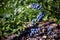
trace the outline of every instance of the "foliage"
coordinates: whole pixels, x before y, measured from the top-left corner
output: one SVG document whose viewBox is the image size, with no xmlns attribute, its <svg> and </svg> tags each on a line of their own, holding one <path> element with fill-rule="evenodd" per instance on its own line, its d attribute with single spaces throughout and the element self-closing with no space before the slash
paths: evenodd
<svg viewBox="0 0 60 40">
<path fill-rule="evenodd" d="M 17 33 L 18 35 L 18 29 L 21 29 L 23 26 L 24 22 L 29 22 L 33 19 L 37 19 L 36 18 L 39 13 L 39 12 L 44 11 L 44 16 L 43 20 L 52 19 L 50 20 L 54 19 L 52 20 L 57 20 L 57 23 L 60 23 L 60 13 L 59 15 L 60 11 L 60 0 L 0 0 L 0 36 L 2 36 L 9 35 L 13 33 Z M 32 3 L 39 4 L 43 7 L 39 10 L 31 8 L 31 4 L 34 4 Z"/>
</svg>

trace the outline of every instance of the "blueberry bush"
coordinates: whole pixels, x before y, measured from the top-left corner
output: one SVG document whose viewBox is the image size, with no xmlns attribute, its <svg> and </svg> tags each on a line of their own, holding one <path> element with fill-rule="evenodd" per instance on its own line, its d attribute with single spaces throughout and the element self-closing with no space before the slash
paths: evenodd
<svg viewBox="0 0 60 40">
<path fill-rule="evenodd" d="M 33 25 L 35 20 L 36 21 L 41 22 L 39 21 L 44 20 L 45 21 L 49 19 L 50 20 L 55 20 L 56 22 L 56 23 L 60 24 L 60 0 L 0 0 L 0 36 L 7 36 L 13 33 L 15 34 L 19 34 L 18 30 L 20 29 L 21 31 L 23 27 L 23 24 L 26 22 L 31 22 L 31 20 Z"/>
</svg>

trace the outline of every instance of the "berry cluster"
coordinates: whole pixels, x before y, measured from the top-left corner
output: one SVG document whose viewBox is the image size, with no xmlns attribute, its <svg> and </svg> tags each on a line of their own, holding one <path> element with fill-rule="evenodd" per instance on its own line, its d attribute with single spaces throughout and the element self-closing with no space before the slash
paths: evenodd
<svg viewBox="0 0 60 40">
<path fill-rule="evenodd" d="M 41 12 L 37 15 L 37 20 L 38 22 L 42 21 L 43 15 L 44 17 L 44 12 L 43 11 Z M 35 3 L 31 4 L 31 7 L 35 9 L 39 10 L 43 7 L 41 5 L 37 4 L 33 4 Z M 32 23 L 33 24 L 34 24 L 33 20 Z"/>
<path fill-rule="evenodd" d="M 40 32 L 40 28 L 31 28 L 30 36 L 34 36 L 32 35 L 36 34 Z"/>
<path fill-rule="evenodd" d="M 37 15 L 37 20 L 38 22 L 42 21 L 43 15 L 44 17 L 44 12 L 40 12 L 38 16 Z"/>
<path fill-rule="evenodd" d="M 31 7 L 35 9 L 40 10 L 42 6 L 38 4 L 33 4 L 35 3 L 31 4 Z"/>
<path fill-rule="evenodd" d="M 37 21 L 40 22 L 41 22 L 44 15 L 44 12 L 40 12 L 38 16 L 37 14 Z M 32 24 L 35 24 L 35 20 L 32 20 Z"/>
</svg>

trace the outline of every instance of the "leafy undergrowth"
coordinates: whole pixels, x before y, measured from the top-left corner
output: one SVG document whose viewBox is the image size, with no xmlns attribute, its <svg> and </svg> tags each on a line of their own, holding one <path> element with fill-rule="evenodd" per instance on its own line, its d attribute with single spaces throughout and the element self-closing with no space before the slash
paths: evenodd
<svg viewBox="0 0 60 40">
<path fill-rule="evenodd" d="M 57 25 L 55 21 L 51 21 L 47 20 L 49 21 L 36 22 L 38 23 L 29 25 L 28 23 L 24 25 L 27 27 L 24 27 L 24 28 L 22 31 L 21 30 L 19 35 L 13 34 L 10 35 L 6 37 L 7 36 L 3 37 L 0 37 L 0 40 L 60 40 L 60 25 L 58 23 Z"/>
</svg>

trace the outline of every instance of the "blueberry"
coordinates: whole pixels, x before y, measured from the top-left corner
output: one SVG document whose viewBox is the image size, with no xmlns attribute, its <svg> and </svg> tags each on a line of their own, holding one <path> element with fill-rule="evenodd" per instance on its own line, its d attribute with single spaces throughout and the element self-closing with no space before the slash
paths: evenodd
<svg viewBox="0 0 60 40">
<path fill-rule="evenodd" d="M 42 20 L 44 12 L 40 12 L 38 16 L 37 15 L 37 20 L 40 22 Z"/>
<path fill-rule="evenodd" d="M 36 8 L 36 4 L 32 3 L 34 4 L 31 4 L 32 9 L 33 8 Z"/>
<path fill-rule="evenodd" d="M 43 16 L 44 12 L 40 12 L 38 16 L 37 15 L 37 19 L 41 16 Z"/>
<path fill-rule="evenodd" d="M 35 9 L 40 10 L 42 6 L 38 4 L 33 4 L 35 3 L 31 4 L 31 7 Z"/>
<path fill-rule="evenodd" d="M 32 20 L 32 24 L 35 24 L 35 20 Z"/>
<path fill-rule="evenodd" d="M 39 10 L 40 10 L 42 6 L 39 5 L 39 7 L 38 5 L 36 9 Z"/>
<path fill-rule="evenodd" d="M 48 35 L 52 35 L 52 31 L 50 31 L 49 30 Z"/>
<path fill-rule="evenodd" d="M 49 31 L 53 31 L 53 28 L 49 27 L 48 30 Z"/>
</svg>

